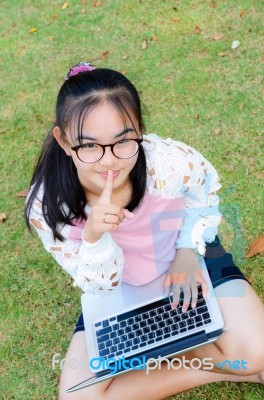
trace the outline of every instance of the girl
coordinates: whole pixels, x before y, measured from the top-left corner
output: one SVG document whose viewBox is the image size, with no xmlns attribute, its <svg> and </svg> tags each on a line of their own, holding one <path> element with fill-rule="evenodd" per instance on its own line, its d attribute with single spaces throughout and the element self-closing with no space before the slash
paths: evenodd
<svg viewBox="0 0 264 400">
<path fill-rule="evenodd" d="M 218 210 L 219 199 L 216 193 L 220 186 L 216 170 L 203 156 L 190 146 L 170 139 L 164 140 L 154 134 L 143 135 L 145 131 L 141 111 L 140 99 L 134 86 L 125 76 L 113 70 L 94 67 L 87 63 L 80 63 L 70 70 L 58 94 L 56 110 L 56 122 L 45 142 L 31 182 L 31 190 L 27 198 L 26 213 L 27 224 L 35 228 L 46 249 L 72 277 L 75 285 L 86 291 L 99 295 L 111 294 L 122 280 L 131 284 L 140 285 L 150 282 L 165 272 L 164 289 L 168 290 L 172 285 L 174 308 L 178 305 L 180 293 L 184 293 L 183 312 L 197 303 L 197 283 L 201 284 L 204 296 L 208 291 L 199 266 L 197 254 L 204 256 L 224 318 L 226 333 L 216 342 L 188 352 L 184 357 L 213 357 L 215 364 L 227 360 L 246 360 L 247 369 L 225 371 L 217 367 L 213 371 L 197 370 L 168 370 L 165 365 L 161 370 L 155 370 L 148 376 L 142 371 L 133 371 L 70 394 L 64 391 L 92 375 L 88 367 L 83 369 L 81 361 L 88 358 L 82 315 L 79 320 L 64 363 L 60 385 L 60 399 L 128 399 L 141 398 L 154 400 L 164 398 L 201 384 L 226 380 L 237 382 L 241 381 L 262 382 L 264 366 L 264 309 L 263 305 L 239 269 L 234 265 L 230 254 L 225 253 L 216 235 L 221 216 Z M 72 358 L 79 360 L 77 368 L 72 369 L 69 364 Z"/>
</svg>

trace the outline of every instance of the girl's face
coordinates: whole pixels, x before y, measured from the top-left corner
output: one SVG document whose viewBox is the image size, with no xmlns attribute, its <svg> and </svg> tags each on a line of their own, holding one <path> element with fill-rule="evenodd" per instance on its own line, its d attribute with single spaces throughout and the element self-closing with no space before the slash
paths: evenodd
<svg viewBox="0 0 264 400">
<path fill-rule="evenodd" d="M 93 163 L 85 163 L 78 159 L 76 152 L 69 148 L 69 152 L 76 167 L 80 182 L 86 192 L 98 196 L 100 196 L 106 182 L 107 174 L 109 170 L 113 170 L 113 192 L 119 193 L 129 185 L 129 174 L 137 162 L 138 153 L 131 158 L 127 159 L 119 159 L 113 154 L 110 147 L 106 147 L 104 155 L 100 160 Z M 133 118 L 133 123 L 137 131 L 137 133 L 128 117 L 125 120 L 126 127 L 124 127 L 124 121 L 116 109 L 110 104 L 106 102 L 95 107 L 92 111 L 88 113 L 84 120 L 82 134 L 83 140 L 82 144 L 88 143 L 90 144 L 97 143 L 103 145 L 113 144 L 119 140 L 128 139 L 134 139 L 138 138 L 139 129 L 137 121 Z M 66 129 L 66 134 L 69 141 L 75 146 L 79 145 L 77 137 L 77 133 L 70 136 Z"/>
</svg>

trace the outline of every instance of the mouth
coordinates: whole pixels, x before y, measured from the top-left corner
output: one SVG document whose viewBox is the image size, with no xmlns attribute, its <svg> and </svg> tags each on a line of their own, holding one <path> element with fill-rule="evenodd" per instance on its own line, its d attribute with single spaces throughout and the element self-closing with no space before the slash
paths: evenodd
<svg viewBox="0 0 264 400">
<path fill-rule="evenodd" d="M 99 175 L 105 179 L 107 179 L 108 173 L 108 171 L 101 171 L 103 172 L 99 172 Z M 121 170 L 113 170 L 113 178 L 115 178 L 119 175 L 120 171 Z"/>
</svg>

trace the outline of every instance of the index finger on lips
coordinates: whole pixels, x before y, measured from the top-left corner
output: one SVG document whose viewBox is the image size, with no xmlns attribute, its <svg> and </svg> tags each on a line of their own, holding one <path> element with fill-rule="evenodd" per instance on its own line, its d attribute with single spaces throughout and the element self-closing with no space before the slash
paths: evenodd
<svg viewBox="0 0 264 400">
<path fill-rule="evenodd" d="M 98 201 L 99 204 L 110 204 L 111 202 L 111 197 L 113 190 L 113 171 L 109 170 L 108 173 L 106 181 L 105 186 Z"/>
</svg>

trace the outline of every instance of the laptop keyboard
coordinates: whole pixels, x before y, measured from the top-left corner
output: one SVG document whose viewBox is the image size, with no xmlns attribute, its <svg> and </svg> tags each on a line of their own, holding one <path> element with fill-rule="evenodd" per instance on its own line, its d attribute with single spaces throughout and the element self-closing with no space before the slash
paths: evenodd
<svg viewBox="0 0 264 400">
<path fill-rule="evenodd" d="M 105 359 L 126 356 L 136 353 L 140 350 L 167 339 L 166 342 L 175 340 L 175 336 L 187 332 L 192 333 L 193 330 L 211 323 L 210 315 L 205 300 L 202 295 L 202 290 L 200 284 L 198 287 L 198 301 L 195 310 L 189 306 L 186 313 L 182 313 L 183 297 L 183 293 L 181 293 L 180 301 L 177 309 L 173 310 L 170 304 L 170 298 L 168 297 L 149 304 L 101 321 L 94 323 L 94 327 L 96 335 L 99 355 Z"/>
</svg>

